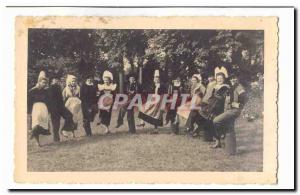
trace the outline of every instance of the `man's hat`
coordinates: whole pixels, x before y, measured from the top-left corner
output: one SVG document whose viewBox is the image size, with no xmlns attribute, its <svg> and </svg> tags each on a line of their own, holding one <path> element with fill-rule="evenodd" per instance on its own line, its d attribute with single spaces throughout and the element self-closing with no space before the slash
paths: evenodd
<svg viewBox="0 0 300 195">
<path fill-rule="evenodd" d="M 84 79 L 88 79 L 92 78 L 93 79 L 94 78 L 94 74 L 92 73 L 88 73 L 84 75 Z"/>
<path fill-rule="evenodd" d="M 131 77 L 135 77 L 133 78 L 137 79 L 137 75 L 133 73 L 129 73 L 127 76 L 127 80 L 128 79 Z"/>
</svg>

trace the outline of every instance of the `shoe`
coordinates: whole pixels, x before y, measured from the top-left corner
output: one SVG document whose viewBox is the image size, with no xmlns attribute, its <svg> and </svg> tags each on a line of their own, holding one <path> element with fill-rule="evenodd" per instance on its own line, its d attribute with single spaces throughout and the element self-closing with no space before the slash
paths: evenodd
<svg viewBox="0 0 300 195">
<path fill-rule="evenodd" d="M 221 148 L 221 144 L 220 140 L 216 140 L 215 143 L 210 147 L 213 148 Z"/>
<path fill-rule="evenodd" d="M 68 135 L 66 131 L 62 130 L 61 133 L 61 135 L 65 137 L 66 138 L 68 138 Z"/>
<path fill-rule="evenodd" d="M 123 125 L 122 123 L 118 123 L 115 127 L 116 128 L 118 128 Z"/>
<path fill-rule="evenodd" d="M 105 126 L 105 134 L 109 134 L 110 132 L 109 128 Z"/>
<path fill-rule="evenodd" d="M 159 134 L 158 130 L 154 130 L 149 133 L 151 134 Z"/>
<path fill-rule="evenodd" d="M 195 131 L 192 135 L 193 138 L 196 138 L 198 135 L 197 131 L 196 133 Z"/>
<path fill-rule="evenodd" d="M 138 127 L 144 127 L 145 125 L 145 123 L 140 124 L 136 125 Z"/>
</svg>

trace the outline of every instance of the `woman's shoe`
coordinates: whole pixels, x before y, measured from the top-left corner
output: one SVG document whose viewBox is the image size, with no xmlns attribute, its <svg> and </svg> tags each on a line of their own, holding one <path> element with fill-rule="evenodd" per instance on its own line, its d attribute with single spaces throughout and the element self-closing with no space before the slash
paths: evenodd
<svg viewBox="0 0 300 195">
<path fill-rule="evenodd" d="M 118 123 L 115 128 L 118 128 L 123 125 L 122 123 Z"/>
<path fill-rule="evenodd" d="M 221 144 L 220 140 L 216 140 L 215 143 L 210 147 L 213 148 L 221 148 Z"/>
<path fill-rule="evenodd" d="M 60 133 L 63 137 L 68 138 L 68 135 L 66 131 L 62 130 L 61 132 L 60 130 Z"/>
<path fill-rule="evenodd" d="M 142 123 L 135 126 L 139 127 L 144 127 L 145 125 L 145 123 Z"/>
<path fill-rule="evenodd" d="M 110 132 L 109 128 L 106 126 L 105 127 L 105 134 L 109 134 Z"/>
</svg>

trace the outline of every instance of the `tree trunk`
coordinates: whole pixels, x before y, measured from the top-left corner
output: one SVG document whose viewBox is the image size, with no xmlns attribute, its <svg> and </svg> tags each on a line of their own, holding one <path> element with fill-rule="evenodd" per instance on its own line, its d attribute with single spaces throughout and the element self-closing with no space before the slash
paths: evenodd
<svg viewBox="0 0 300 195">
<path fill-rule="evenodd" d="M 124 73 L 123 72 L 125 71 L 121 70 L 119 72 L 119 92 L 120 94 L 124 93 Z"/>
<path fill-rule="evenodd" d="M 143 69 L 142 66 L 139 66 L 139 71 L 138 69 L 139 73 L 138 78 L 138 82 L 141 86 L 142 85 L 142 81 L 143 79 L 142 78 L 143 74 L 142 73 Z"/>
</svg>

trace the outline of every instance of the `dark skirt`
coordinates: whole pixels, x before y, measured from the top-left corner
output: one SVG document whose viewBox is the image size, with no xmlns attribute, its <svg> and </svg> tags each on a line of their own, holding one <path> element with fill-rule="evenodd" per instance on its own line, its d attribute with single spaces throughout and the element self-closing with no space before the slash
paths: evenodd
<svg viewBox="0 0 300 195">
<path fill-rule="evenodd" d="M 155 126 L 163 126 L 163 123 L 162 114 L 161 112 L 159 118 L 156 118 L 146 114 L 142 112 L 139 112 L 138 114 L 138 118 L 140 118 L 142 120 Z"/>
<path fill-rule="evenodd" d="M 112 111 L 111 109 L 107 110 L 99 109 L 99 116 L 101 123 L 102 124 L 106 126 L 109 126 L 110 124 Z"/>
<path fill-rule="evenodd" d="M 47 129 L 45 129 L 39 125 L 36 125 L 33 129 L 31 135 L 31 139 L 34 137 L 41 135 L 51 135 L 50 131 Z"/>
</svg>

